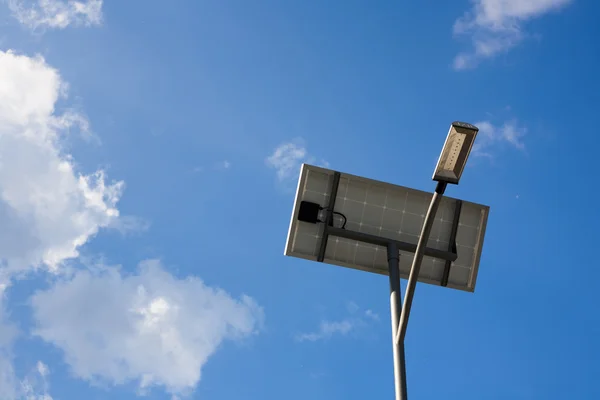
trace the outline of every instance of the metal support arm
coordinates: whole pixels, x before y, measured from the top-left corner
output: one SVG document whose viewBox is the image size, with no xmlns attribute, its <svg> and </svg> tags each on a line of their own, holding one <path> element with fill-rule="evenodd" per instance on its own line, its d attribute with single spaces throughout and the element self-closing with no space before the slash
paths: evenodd
<svg viewBox="0 0 600 400">
<path fill-rule="evenodd" d="M 410 272 L 401 313 L 400 320 L 395 339 L 396 343 L 404 343 L 408 321 L 410 314 L 413 299 L 420 270 L 426 247 L 435 218 L 436 213 L 446 188 L 447 184 L 444 182 L 438 182 L 437 186 L 432 198 L 429 208 L 427 212 L 416 248 Z"/>
</svg>

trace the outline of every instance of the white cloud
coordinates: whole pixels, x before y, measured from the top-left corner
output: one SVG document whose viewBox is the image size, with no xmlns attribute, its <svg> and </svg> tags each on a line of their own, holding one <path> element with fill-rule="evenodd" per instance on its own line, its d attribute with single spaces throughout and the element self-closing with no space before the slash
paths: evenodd
<svg viewBox="0 0 600 400">
<path fill-rule="evenodd" d="M 117 385 L 130 381 L 138 381 L 141 391 L 158 384 L 174 394 L 185 393 L 193 388 L 201 379 L 201 369 L 225 339 L 241 339 L 257 332 L 262 327 L 263 311 L 252 298 L 243 295 L 238 301 L 222 290 L 208 287 L 198 278 L 177 279 L 164 270 L 158 261 L 141 262 L 138 275 L 125 276 L 113 269 L 95 273 L 84 271 L 76 273 L 73 279 L 58 283 L 49 290 L 36 293 L 31 299 L 36 326 L 34 334 L 61 349 L 75 376 L 91 381 L 98 380 Z"/>
<path fill-rule="evenodd" d="M 273 152 L 266 160 L 266 164 L 271 168 L 275 169 L 277 176 L 280 181 L 283 181 L 296 178 L 302 163 L 306 163 L 313 164 L 317 163 L 316 159 L 313 155 L 309 155 L 303 139 L 298 138 L 280 145 Z M 328 167 L 329 164 L 323 160 L 318 164 L 324 167 Z"/>
<path fill-rule="evenodd" d="M 354 302 L 349 302 L 347 305 L 347 310 L 350 316 L 342 319 L 333 321 L 329 320 L 323 320 L 316 331 L 307 333 L 295 334 L 294 339 L 299 342 L 309 341 L 312 342 L 328 339 L 335 335 L 340 335 L 345 336 L 367 324 L 366 318 L 377 322 L 380 318 L 376 313 L 369 309 L 363 312 Z"/>
<path fill-rule="evenodd" d="M 474 155 L 479 156 L 493 157 L 492 151 L 494 146 L 501 144 L 507 144 L 516 149 L 521 150 L 525 150 L 525 146 L 523 139 L 527 131 L 524 127 L 519 126 L 515 120 L 506 122 L 500 126 L 496 126 L 488 121 L 480 121 L 474 124 L 479 128 L 479 132 L 472 150 Z"/>
<path fill-rule="evenodd" d="M 114 224 L 119 215 L 116 206 L 123 188 L 123 182 L 108 184 L 103 170 L 86 175 L 77 172 L 72 157 L 66 153 L 61 141 L 61 133 L 75 124 L 82 127 L 82 118 L 69 111 L 65 114 L 56 114 L 57 101 L 66 94 L 65 87 L 57 71 L 48 65 L 43 58 L 18 55 L 10 51 L 0 52 L 0 224 L 3 228 L 0 232 L 0 284 L 7 284 L 11 277 L 43 265 L 55 272 L 65 260 L 78 256 L 78 249 L 102 228 Z"/>
<path fill-rule="evenodd" d="M 536 18 L 549 12 L 558 10 L 569 4 L 573 0 L 472 0 L 473 8 L 456 21 L 453 29 L 455 35 L 470 35 L 473 46 L 472 51 L 458 54 L 454 60 L 454 68 L 459 70 L 475 67 L 482 59 L 492 57 L 501 52 L 507 51 L 516 45 L 526 36 L 522 28 L 523 22 Z"/>
<path fill-rule="evenodd" d="M 70 25 L 85 26 L 100 25 L 102 22 L 102 8 L 103 0 L 90 0 L 84 1 L 66 0 L 5 0 L 13 16 L 22 24 L 32 29 L 49 28 L 64 29 Z"/>
</svg>

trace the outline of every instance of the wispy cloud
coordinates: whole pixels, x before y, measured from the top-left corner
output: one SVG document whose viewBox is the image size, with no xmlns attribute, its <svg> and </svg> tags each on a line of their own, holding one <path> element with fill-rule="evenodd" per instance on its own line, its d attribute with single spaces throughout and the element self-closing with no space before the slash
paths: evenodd
<svg viewBox="0 0 600 400">
<path fill-rule="evenodd" d="M 114 219 L 105 227 L 116 230 L 123 235 L 134 234 L 141 233 L 146 231 L 151 227 L 151 222 L 144 218 L 138 216 L 129 215 L 121 216 L 117 219 Z"/>
<path fill-rule="evenodd" d="M 222 160 L 214 164 L 209 168 L 206 167 L 201 165 L 197 166 L 192 169 L 192 172 L 197 173 L 202 173 L 208 170 L 212 170 L 219 171 L 228 170 L 232 167 L 232 163 L 230 161 L 226 160 Z"/>
<path fill-rule="evenodd" d="M 467 36 L 471 38 L 473 49 L 469 52 L 462 52 L 455 57 L 453 64 L 455 69 L 462 70 L 475 67 L 483 59 L 492 57 L 502 52 L 506 52 L 524 39 L 526 35 L 522 27 L 524 22 L 541 16 L 549 12 L 558 10 L 569 4 L 573 0 L 471 0 L 473 4 L 472 9 L 456 20 L 453 29 L 455 36 Z"/>
<path fill-rule="evenodd" d="M 317 161 L 317 158 L 309 154 L 304 139 L 298 138 L 289 142 L 281 143 L 265 161 L 267 166 L 275 170 L 279 181 L 284 181 L 296 178 L 302 163 L 317 164 L 327 168 L 329 164 L 326 160 Z"/>
<path fill-rule="evenodd" d="M 224 169 L 229 169 L 231 167 L 231 163 L 227 160 L 225 160 L 221 162 L 217 165 L 217 168 Z"/>
<path fill-rule="evenodd" d="M 379 315 L 372 311 L 373 310 L 367 309 L 365 312 L 365 317 L 369 318 L 370 319 L 375 321 L 379 321 Z"/>
<path fill-rule="evenodd" d="M 347 306 L 347 310 L 350 315 L 345 318 L 338 320 L 325 320 L 321 321 L 317 330 L 313 332 L 295 334 L 294 339 L 299 342 L 312 342 L 329 339 L 333 336 L 338 335 L 345 336 L 367 325 L 368 321 L 378 321 L 379 317 L 376 313 L 369 309 L 362 311 L 355 303 L 351 302 Z"/>
<path fill-rule="evenodd" d="M 57 29 L 64 29 L 70 25 L 81 26 L 87 26 L 100 25 L 102 22 L 102 8 L 103 0 L 90 0 L 84 1 L 66 0 L 5 0 L 12 14 L 20 23 L 33 30 L 50 28 Z"/>
<path fill-rule="evenodd" d="M 472 150 L 474 155 L 478 156 L 493 157 L 493 151 L 494 147 L 504 144 L 521 151 L 525 151 L 525 144 L 523 139 L 527 132 L 526 128 L 519 125 L 515 120 L 505 122 L 499 126 L 494 125 L 488 121 L 480 121 L 475 124 L 479 129 L 478 136 Z"/>
<path fill-rule="evenodd" d="M 47 365 L 40 361 L 38 361 L 35 368 L 20 382 L 21 397 L 20 398 L 24 400 L 53 400 L 49 393 L 49 387 L 48 378 L 50 371 Z"/>
<path fill-rule="evenodd" d="M 356 329 L 356 321 L 345 319 L 340 321 L 321 321 L 319 328 L 316 332 L 309 333 L 305 333 L 296 335 L 295 339 L 300 342 L 305 341 L 316 341 L 329 338 L 335 334 L 347 335 L 351 330 Z"/>
</svg>

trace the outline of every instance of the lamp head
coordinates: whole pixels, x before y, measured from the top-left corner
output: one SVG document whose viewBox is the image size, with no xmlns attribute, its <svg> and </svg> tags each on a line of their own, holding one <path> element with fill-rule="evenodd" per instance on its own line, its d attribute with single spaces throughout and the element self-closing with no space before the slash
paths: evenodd
<svg viewBox="0 0 600 400">
<path fill-rule="evenodd" d="M 479 129 L 475 126 L 464 122 L 455 121 L 451 125 L 433 176 L 433 180 L 453 184 L 458 184 Z"/>
</svg>

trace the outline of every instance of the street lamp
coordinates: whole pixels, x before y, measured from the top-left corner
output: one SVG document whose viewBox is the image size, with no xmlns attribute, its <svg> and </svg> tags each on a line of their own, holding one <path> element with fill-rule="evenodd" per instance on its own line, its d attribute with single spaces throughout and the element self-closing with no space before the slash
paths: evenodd
<svg viewBox="0 0 600 400">
<path fill-rule="evenodd" d="M 425 217 L 415 252 L 406 290 L 398 331 L 395 338 L 397 343 L 403 342 L 405 335 L 417 281 L 424 254 L 423 252 L 427 243 L 437 210 L 448 183 L 458 184 L 478 131 L 477 127 L 467 123 L 455 121 L 451 125 L 432 179 L 438 182 Z"/>
<path fill-rule="evenodd" d="M 442 196 L 448 183 L 458 184 L 478 130 L 474 125 L 453 121 L 433 177 L 438 182 L 434 194 L 305 164 L 302 165 L 284 254 L 291 256 L 389 276 L 395 386 L 397 400 L 407 400 L 404 342 L 407 325 L 417 281 L 470 292 L 474 292 L 490 207 Z M 404 302 L 401 306 L 400 277 L 408 279 Z M 433 230 L 435 240 L 427 242 Z"/>
</svg>

